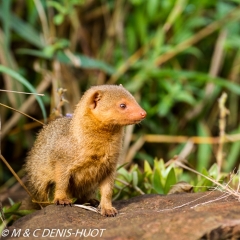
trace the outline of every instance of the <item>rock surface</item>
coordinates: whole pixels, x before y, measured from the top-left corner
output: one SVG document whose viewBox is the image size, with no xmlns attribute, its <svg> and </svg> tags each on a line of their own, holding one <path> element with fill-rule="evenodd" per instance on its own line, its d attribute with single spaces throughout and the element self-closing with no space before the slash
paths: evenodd
<svg viewBox="0 0 240 240">
<path fill-rule="evenodd" d="M 136 197 L 129 200 L 123 200 L 114 202 L 114 206 L 118 209 L 120 214 L 114 218 L 109 218 L 103 217 L 96 213 L 76 207 L 67 207 L 51 205 L 30 215 L 21 218 L 8 228 L 9 233 L 7 237 L 1 239 L 35 239 L 38 235 L 38 239 L 105 239 L 124 240 L 147 239 L 157 239 L 166 240 L 173 239 L 184 240 L 207 239 L 240 239 L 240 203 L 236 198 L 229 196 L 222 198 L 224 196 L 222 192 L 207 192 L 203 193 L 175 194 L 165 196 L 157 195 L 145 195 Z M 219 201 L 213 201 L 220 197 Z M 178 207 L 185 204 L 186 206 Z M 15 233 L 16 237 L 12 237 Z"/>
</svg>

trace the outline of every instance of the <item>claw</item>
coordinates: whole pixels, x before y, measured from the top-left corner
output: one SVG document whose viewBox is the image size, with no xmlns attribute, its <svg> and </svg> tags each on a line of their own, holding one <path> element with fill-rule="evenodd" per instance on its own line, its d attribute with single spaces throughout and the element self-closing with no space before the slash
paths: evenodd
<svg viewBox="0 0 240 240">
<path fill-rule="evenodd" d="M 118 211 L 113 207 L 109 209 L 101 208 L 101 214 L 102 216 L 111 217 L 115 217 L 118 213 Z"/>
<path fill-rule="evenodd" d="M 55 199 L 54 201 L 55 205 L 72 206 L 72 201 L 69 199 Z"/>
</svg>

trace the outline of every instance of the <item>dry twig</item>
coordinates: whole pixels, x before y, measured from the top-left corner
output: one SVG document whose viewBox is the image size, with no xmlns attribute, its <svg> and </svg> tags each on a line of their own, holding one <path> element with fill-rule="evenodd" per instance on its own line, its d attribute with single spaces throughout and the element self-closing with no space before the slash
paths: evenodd
<svg viewBox="0 0 240 240">
<path fill-rule="evenodd" d="M 223 147 L 225 139 L 225 133 L 226 121 L 226 117 L 229 113 L 228 109 L 225 106 L 225 105 L 227 98 L 227 94 L 225 93 L 223 93 L 219 99 L 219 108 L 220 112 L 219 127 L 219 143 L 217 152 L 217 156 L 218 172 L 220 177 L 220 173 L 223 160 Z"/>
<path fill-rule="evenodd" d="M 0 103 L 1 106 L 8 108 L 25 116 L 41 124 L 42 125 L 44 125 L 44 123 L 34 118 L 29 115 L 14 108 L 8 106 L 4 104 Z"/>
<path fill-rule="evenodd" d="M 15 93 L 22 94 L 33 95 L 44 96 L 44 94 L 34 93 L 25 92 L 17 91 L 8 90 L 0 89 L 0 91 L 5 92 Z"/>
<path fill-rule="evenodd" d="M 173 162 L 178 166 L 185 169 L 190 171 L 205 178 L 209 180 L 219 187 L 220 187 L 221 190 L 224 191 L 224 192 L 236 197 L 239 201 L 240 199 L 240 193 L 230 187 L 229 184 L 224 185 L 220 183 L 216 180 L 210 177 L 206 176 L 203 174 L 189 167 L 178 161 Z"/>
<path fill-rule="evenodd" d="M 5 136 L 10 130 L 17 122 L 21 116 L 17 113 L 14 113 L 12 117 L 7 121 L 2 129 L 2 138 L 6 137 Z M 37 88 L 37 92 L 44 92 L 49 86 L 51 82 L 51 75 L 46 75 L 44 79 L 41 82 Z M 35 100 L 35 98 L 32 94 L 22 105 L 19 110 L 19 111 L 24 112 L 26 113 L 30 108 L 30 107 L 33 103 Z"/>
<path fill-rule="evenodd" d="M 139 188 L 139 187 L 131 185 L 131 184 L 121 179 L 117 178 L 114 179 L 119 182 L 120 182 L 125 185 L 130 187 L 133 188 L 142 195 L 146 194 Z"/>
<path fill-rule="evenodd" d="M 145 141 L 143 136 L 141 136 L 129 149 L 126 157 L 124 161 L 126 164 L 127 162 L 131 163 L 137 151 L 144 145 Z"/>
<path fill-rule="evenodd" d="M 155 66 L 159 66 L 171 59 L 181 52 L 192 46 L 217 30 L 224 24 L 227 22 L 234 20 L 239 19 L 239 15 L 240 7 L 236 7 L 235 9 L 221 19 L 215 21 L 204 28 L 202 29 L 197 33 L 193 36 L 177 45 L 171 50 L 165 53 L 158 57 L 155 61 Z M 111 78 L 108 83 L 115 83 L 119 78 L 122 75 L 136 62 L 138 61 L 141 56 L 145 53 L 146 47 L 145 45 L 143 48 L 141 48 L 137 51 L 124 62 L 124 63 Z M 164 28 L 168 29 L 168 26 Z"/>
<path fill-rule="evenodd" d="M 149 134 L 145 134 L 144 137 L 145 142 L 154 143 L 184 143 L 190 141 L 195 144 L 218 144 L 219 142 L 220 137 L 211 137 L 187 136 L 175 136 L 163 135 Z M 240 134 L 234 134 L 230 135 L 225 135 L 224 139 L 224 143 L 240 141 Z M 133 135 L 132 140 L 136 140 L 137 136 L 135 135 Z"/>
<path fill-rule="evenodd" d="M 0 154 L 0 157 L 1 159 L 11 172 L 20 184 L 25 190 L 31 198 L 32 199 L 34 199 L 32 195 L 27 188 L 20 178 L 18 176 L 16 173 L 8 163 L 6 159 L 4 158 L 2 154 Z M 39 205 L 41 208 L 43 207 L 39 204 Z"/>
</svg>

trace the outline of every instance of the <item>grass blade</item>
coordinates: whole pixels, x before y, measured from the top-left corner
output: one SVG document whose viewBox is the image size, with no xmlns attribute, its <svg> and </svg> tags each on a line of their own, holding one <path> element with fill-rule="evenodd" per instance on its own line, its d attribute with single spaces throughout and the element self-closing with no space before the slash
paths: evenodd
<svg viewBox="0 0 240 240">
<path fill-rule="evenodd" d="M 209 144 L 201 144 L 198 146 L 197 157 L 197 170 L 201 172 L 203 167 L 208 168 L 211 158 L 212 153 L 211 150 L 212 146 Z M 199 122 L 197 128 L 198 126 L 198 136 L 203 137 L 207 137 L 209 136 L 209 132 L 207 127 L 203 122 Z"/>
<path fill-rule="evenodd" d="M 5 38 L 5 44 L 8 48 L 9 47 L 10 41 L 10 9 L 12 1 L 10 0 L 8 1 L 2 1 L 1 8 L 2 10 L 3 8 L 3 17 L 4 21 L 3 22 L 3 26 Z"/>
<path fill-rule="evenodd" d="M 0 72 L 4 73 L 9 75 L 21 83 L 32 92 L 35 93 L 36 93 L 36 91 L 35 89 L 26 79 L 16 72 L 2 65 L 0 65 Z M 35 95 L 37 102 L 38 102 L 42 112 L 43 116 L 46 121 L 47 117 L 47 116 L 45 108 L 42 100 L 39 96 Z"/>
<path fill-rule="evenodd" d="M 64 64 L 73 65 L 73 66 L 88 69 L 99 69 L 109 74 L 113 74 L 115 71 L 115 69 L 113 67 L 102 61 L 96 60 L 80 54 L 72 54 L 75 59 L 77 60 L 77 64 L 72 63 L 74 62 L 64 53 L 65 52 L 59 51 L 56 55 L 57 60 Z M 45 53 L 46 52 L 36 50 L 28 49 L 20 49 L 16 52 L 20 54 L 25 54 L 42 58 L 47 59 L 51 59 L 51 57 Z"/>
<path fill-rule="evenodd" d="M 115 69 L 111 66 L 102 61 L 96 60 L 80 54 L 74 54 L 74 56 L 80 63 L 79 67 L 90 69 L 99 69 L 109 74 L 111 74 L 115 73 Z M 65 53 L 59 51 L 56 56 L 59 61 L 63 63 L 73 65 L 73 63 Z"/>
<path fill-rule="evenodd" d="M 28 42 L 32 43 L 33 45 L 37 47 L 42 48 L 44 47 L 44 44 L 40 35 L 31 25 L 25 22 L 16 16 L 16 15 L 9 13 L 9 19 L 8 23 L 10 28 L 11 28 L 20 36 Z M 6 22 L 8 20 L 4 18 L 5 16 L 4 9 L 2 8 L 0 8 L 0 20 L 1 18 L 2 22 Z M 3 2 L 7 2 L 9 1 L 5 1 Z"/>
</svg>

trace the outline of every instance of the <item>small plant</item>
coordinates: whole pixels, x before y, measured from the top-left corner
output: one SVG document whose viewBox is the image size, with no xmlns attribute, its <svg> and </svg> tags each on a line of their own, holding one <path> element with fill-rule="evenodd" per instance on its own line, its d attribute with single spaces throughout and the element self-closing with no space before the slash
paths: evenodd
<svg viewBox="0 0 240 240">
<path fill-rule="evenodd" d="M 155 159 L 154 162 L 153 169 L 145 159 L 144 166 L 143 170 L 140 170 L 139 166 L 136 164 L 131 167 L 129 171 L 122 167 L 117 172 L 117 176 L 115 180 L 115 189 L 114 191 L 115 199 L 124 199 L 139 195 L 155 193 L 162 194 L 167 194 L 170 189 L 172 185 L 176 184 L 183 170 L 177 167 L 172 164 L 167 167 L 165 167 L 163 159 L 159 160 Z"/>
<path fill-rule="evenodd" d="M 215 182 L 219 182 L 223 183 L 226 178 L 227 181 L 227 178 L 223 176 L 219 179 L 218 174 L 218 167 L 216 163 L 211 166 L 209 170 L 203 168 L 199 175 L 195 177 L 194 176 L 184 172 L 182 167 L 177 166 L 174 162 L 167 166 L 162 159 L 158 160 L 155 158 L 153 168 L 145 159 L 143 170 L 136 164 L 131 167 L 129 171 L 124 168 L 125 167 L 120 167 L 117 172 L 117 176 L 115 180 L 114 200 L 119 199 L 127 199 L 138 195 L 149 194 L 168 194 L 171 188 L 178 183 L 186 180 L 190 182 L 188 186 L 193 185 L 193 192 L 203 192 L 212 189 L 216 186 Z M 211 181 L 212 178 L 215 181 Z"/>
<path fill-rule="evenodd" d="M 20 210 L 21 202 L 17 203 L 14 203 L 10 198 L 9 201 L 11 206 L 7 208 L 8 207 L 2 207 L 0 204 L 0 235 L 4 229 L 7 225 L 11 225 L 14 221 L 23 216 L 25 216 L 35 211 L 33 210 Z"/>
<path fill-rule="evenodd" d="M 204 175 L 204 176 L 198 176 L 196 184 L 194 188 L 194 192 L 203 192 L 209 190 L 209 189 L 214 187 L 215 184 L 211 181 L 208 179 L 204 177 L 205 176 L 210 177 L 211 178 L 215 180 L 219 179 L 218 178 L 218 166 L 216 163 L 212 165 L 208 171 L 206 168 L 201 169 L 203 170 L 200 172 Z"/>
</svg>

